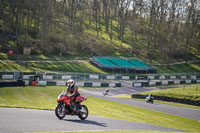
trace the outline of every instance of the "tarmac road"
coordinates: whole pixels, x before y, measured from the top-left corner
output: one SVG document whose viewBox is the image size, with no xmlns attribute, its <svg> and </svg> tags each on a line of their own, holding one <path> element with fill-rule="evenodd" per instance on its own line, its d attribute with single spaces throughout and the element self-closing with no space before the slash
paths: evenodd
<svg viewBox="0 0 200 133">
<path fill-rule="evenodd" d="M 99 130 L 103 131 L 130 130 L 141 130 L 146 131 L 144 130 L 165 131 L 182 131 L 184 130 L 180 130 L 163 127 L 147 124 L 138 123 L 134 122 L 126 121 L 115 119 L 101 117 L 89 115 L 87 119 L 85 120 L 81 120 L 76 116 L 66 116 L 66 118 L 62 120 L 59 120 L 55 115 L 54 111 L 42 110 L 29 109 L 15 108 L 0 108 L 0 132 L 3 133 L 13 133 L 34 132 L 56 131 L 95 131 Z"/>
<path fill-rule="evenodd" d="M 180 130 L 163 127 L 152 125 L 133 122 L 114 119 L 108 118 L 89 115 L 89 116 L 86 120 L 82 121 L 76 116 L 68 116 L 63 120 L 59 120 L 55 115 L 54 111 L 42 110 L 29 109 L 15 108 L 0 108 L 0 132 L 7 133 L 37 132 L 48 131 L 87 131 L 94 131 L 99 130 L 103 131 L 130 130 L 136 131 L 134 130 L 147 131 L 145 130 L 163 131 L 182 131 Z M 114 98 L 113 96 L 124 94 L 137 93 L 141 91 L 153 90 L 158 88 L 142 88 L 122 87 L 116 88 L 110 88 L 109 95 L 103 97 L 103 93 L 107 88 L 101 88 L 81 89 L 79 90 L 81 94 L 89 95 L 117 102 L 128 104 L 134 106 L 140 107 L 171 114 L 189 118 L 196 120 L 200 120 L 200 110 L 191 109 L 159 104 L 149 104 L 145 102 L 141 101 L 137 101 L 126 99 Z"/>
<path fill-rule="evenodd" d="M 162 104 L 156 104 L 158 103 L 152 104 L 147 103 L 144 101 L 138 101 L 130 99 L 115 98 L 114 96 L 122 94 L 129 94 L 143 92 L 149 90 L 149 91 L 152 90 L 158 89 L 154 87 L 140 88 L 134 87 L 115 87 L 117 88 L 95 88 L 79 90 L 81 94 L 86 94 L 84 95 L 92 96 L 109 100 L 116 102 L 122 103 L 138 107 L 152 110 L 156 111 L 170 114 L 188 118 L 200 121 L 200 110 L 196 109 L 187 108 L 181 107 L 173 106 Z M 109 89 L 109 95 L 106 95 L 104 98 L 103 96 L 103 92 L 104 92 L 108 89 Z"/>
</svg>

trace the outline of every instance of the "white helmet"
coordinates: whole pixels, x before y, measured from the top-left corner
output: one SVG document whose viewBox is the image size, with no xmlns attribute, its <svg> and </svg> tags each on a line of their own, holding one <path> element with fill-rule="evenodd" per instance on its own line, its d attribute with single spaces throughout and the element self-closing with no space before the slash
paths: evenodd
<svg viewBox="0 0 200 133">
<path fill-rule="evenodd" d="M 73 79 L 69 79 L 67 82 L 68 87 L 70 87 L 74 85 L 75 83 Z"/>
</svg>

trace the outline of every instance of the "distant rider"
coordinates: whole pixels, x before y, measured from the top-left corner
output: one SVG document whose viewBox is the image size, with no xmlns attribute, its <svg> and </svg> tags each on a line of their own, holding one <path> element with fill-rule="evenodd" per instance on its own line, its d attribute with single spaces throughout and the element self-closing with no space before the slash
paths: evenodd
<svg viewBox="0 0 200 133">
<path fill-rule="evenodd" d="M 70 99 L 71 99 L 70 103 L 73 108 L 75 112 L 76 114 L 77 112 L 78 107 L 81 107 L 78 105 L 80 105 L 79 101 L 80 97 L 80 93 L 78 91 L 78 87 L 75 86 L 75 83 L 73 79 L 69 79 L 67 82 L 67 87 L 68 85 L 67 92 L 71 94 Z"/>
<path fill-rule="evenodd" d="M 145 98 L 149 101 L 150 101 L 154 99 L 153 95 L 151 93 L 148 95 L 149 96 Z"/>
</svg>

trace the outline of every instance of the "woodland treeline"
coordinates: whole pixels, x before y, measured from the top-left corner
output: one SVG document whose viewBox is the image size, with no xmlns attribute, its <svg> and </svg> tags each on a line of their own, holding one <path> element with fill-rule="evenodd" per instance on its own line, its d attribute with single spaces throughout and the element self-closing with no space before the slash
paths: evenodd
<svg viewBox="0 0 200 133">
<path fill-rule="evenodd" d="M 85 51 L 92 55 L 102 55 L 107 53 L 97 51 L 105 50 L 113 52 L 112 48 L 100 46 L 113 44 L 116 40 L 131 46 L 127 48 L 132 51 L 128 54 L 140 54 L 140 50 L 142 47 L 146 57 L 151 60 L 156 52 L 166 57 L 166 61 L 172 58 L 180 57 L 187 61 L 191 54 L 198 54 L 200 49 L 200 0 L 0 0 L 0 51 L 5 52 L 10 49 L 16 50 L 19 54 L 23 52 L 23 46 L 34 47 L 33 54 L 50 53 L 57 54 L 74 54 L 73 51 Z M 93 25 L 94 34 L 86 32 L 87 28 Z M 98 40 L 104 34 L 108 34 L 108 39 Z M 92 44 L 89 47 L 88 44 Z"/>
</svg>

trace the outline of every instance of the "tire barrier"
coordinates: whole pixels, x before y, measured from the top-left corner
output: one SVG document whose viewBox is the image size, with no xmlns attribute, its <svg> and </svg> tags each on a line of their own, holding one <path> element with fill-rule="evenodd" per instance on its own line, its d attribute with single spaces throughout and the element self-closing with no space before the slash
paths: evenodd
<svg viewBox="0 0 200 133">
<path fill-rule="evenodd" d="M 165 96 L 161 96 L 153 95 L 155 100 L 159 100 L 163 101 L 172 102 L 185 104 L 197 106 L 200 106 L 200 100 L 194 100 L 179 98 L 169 97 Z M 149 95 L 134 94 L 132 94 L 132 98 L 144 99 Z"/>
<path fill-rule="evenodd" d="M 21 86 L 25 86 L 25 81 L 21 80 L 17 80 L 19 81 L 8 81 L 0 82 L 0 87 L 14 87 Z"/>
<path fill-rule="evenodd" d="M 145 99 L 148 95 L 135 94 L 132 94 L 132 98 Z"/>
</svg>

